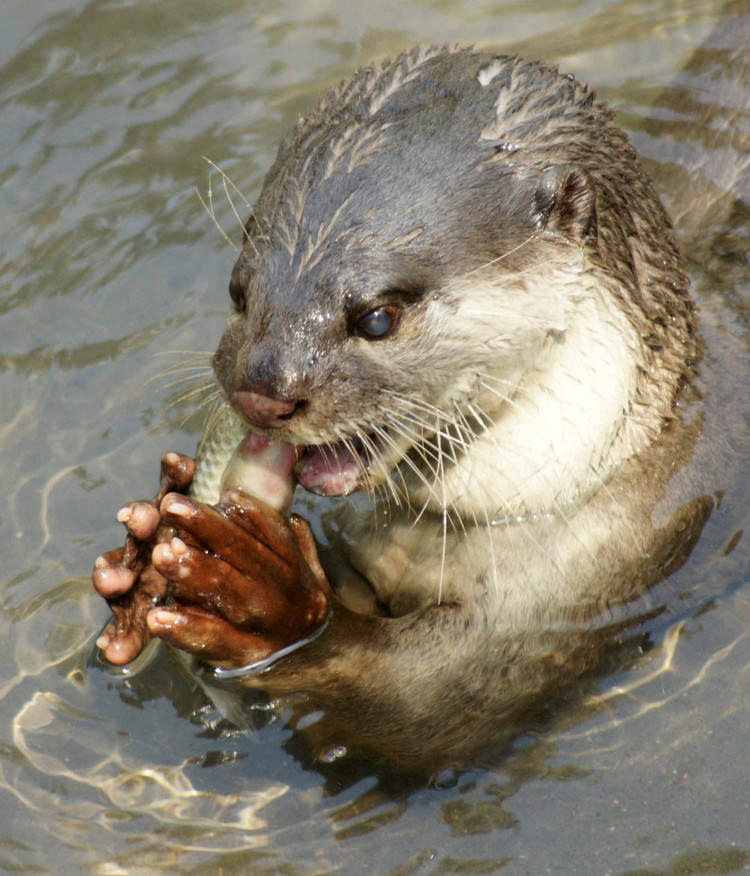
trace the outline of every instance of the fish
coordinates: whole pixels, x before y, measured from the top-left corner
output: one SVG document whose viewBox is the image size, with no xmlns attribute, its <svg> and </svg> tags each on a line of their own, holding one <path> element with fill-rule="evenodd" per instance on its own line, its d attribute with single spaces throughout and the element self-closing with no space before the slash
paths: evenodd
<svg viewBox="0 0 750 876">
<path fill-rule="evenodd" d="M 296 483 L 294 467 L 299 458 L 301 447 L 287 442 L 281 442 L 248 430 L 246 422 L 229 404 L 222 404 L 208 420 L 196 452 L 196 469 L 188 494 L 195 500 L 215 506 L 226 491 L 238 489 L 265 502 L 280 513 L 288 515 L 292 504 Z"/>
</svg>

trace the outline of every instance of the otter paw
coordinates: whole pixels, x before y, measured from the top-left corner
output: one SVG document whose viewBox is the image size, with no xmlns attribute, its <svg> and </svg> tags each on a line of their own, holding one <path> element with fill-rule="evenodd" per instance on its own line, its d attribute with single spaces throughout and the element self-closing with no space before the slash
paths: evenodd
<svg viewBox="0 0 750 876">
<path fill-rule="evenodd" d="M 214 664 L 234 668 L 256 662 L 309 637 L 323 625 L 329 613 L 330 589 L 318 559 L 311 533 L 301 518 L 286 519 L 262 501 L 232 490 L 214 508 L 175 494 L 167 494 L 160 507 L 163 524 L 172 526 L 179 535 L 159 541 L 152 553 L 152 566 L 168 581 L 168 604 L 154 608 L 148 615 L 148 630 L 171 644 Z"/>
<path fill-rule="evenodd" d="M 118 512 L 117 519 L 127 527 L 125 547 L 104 554 L 96 560 L 92 577 L 94 587 L 99 594 L 106 599 L 113 614 L 113 620 L 98 637 L 97 644 L 106 659 L 113 664 L 121 665 L 132 661 L 153 637 L 147 625 L 147 613 L 166 597 L 167 581 L 151 564 L 151 554 L 158 541 L 171 537 L 173 533 L 162 525 L 159 505 L 168 492 L 188 489 L 193 476 L 195 465 L 193 460 L 169 451 L 162 457 L 159 487 L 153 502 L 137 501 L 125 506 Z"/>
</svg>

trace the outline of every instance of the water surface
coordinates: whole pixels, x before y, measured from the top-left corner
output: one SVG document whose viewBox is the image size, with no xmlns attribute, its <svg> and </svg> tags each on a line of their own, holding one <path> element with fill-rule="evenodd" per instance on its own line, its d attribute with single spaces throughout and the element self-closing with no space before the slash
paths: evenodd
<svg viewBox="0 0 750 876">
<path fill-rule="evenodd" d="M 750 295 L 747 212 L 719 209 L 698 229 L 694 195 L 717 200 L 737 181 L 723 171 L 749 142 L 731 134 L 719 142 L 693 121 L 706 109 L 697 86 L 726 57 L 717 49 L 704 66 L 679 74 L 720 17 L 720 3 L 703 0 L 557 0 L 537 3 L 422 0 L 382 2 L 179 0 L 6 0 L 0 47 L 0 457 L 5 479 L 0 521 L 0 872 L 58 873 L 427 874 L 450 873 L 732 873 L 750 870 L 747 749 L 749 630 L 748 472 L 715 485 L 717 506 L 688 564 L 673 577 L 671 621 L 653 632 L 646 654 L 523 737 L 503 762 L 424 788 L 381 787 L 367 769 L 312 770 L 280 720 L 253 734 L 237 734 L 165 652 L 137 678 L 90 666 L 91 641 L 108 612 L 90 590 L 88 574 L 95 555 L 122 540 L 114 515 L 121 502 L 153 493 L 159 455 L 166 447 L 192 452 L 201 425 L 191 398 L 178 397 L 180 374 L 150 380 L 192 355 L 204 363 L 222 331 L 233 252 L 199 202 L 211 189 L 217 220 L 236 242 L 237 221 L 205 156 L 223 168 L 252 202 L 282 134 L 324 90 L 361 64 L 421 41 L 469 43 L 551 60 L 595 85 L 615 105 L 681 225 L 703 311 L 707 347 L 700 382 L 707 410 L 706 442 L 723 435 L 726 411 L 739 412 L 731 438 L 739 454 L 748 448 Z M 732 98 L 740 109 L 750 106 L 748 81 Z"/>
</svg>

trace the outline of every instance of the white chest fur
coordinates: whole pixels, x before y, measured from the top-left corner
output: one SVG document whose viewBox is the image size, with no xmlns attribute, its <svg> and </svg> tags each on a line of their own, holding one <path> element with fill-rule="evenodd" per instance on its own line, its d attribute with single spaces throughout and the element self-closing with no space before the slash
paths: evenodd
<svg viewBox="0 0 750 876">
<path fill-rule="evenodd" d="M 538 273 L 533 283 L 517 288 L 481 287 L 462 299 L 456 318 L 478 321 L 485 315 L 476 343 L 483 351 L 494 346 L 497 353 L 495 368 L 484 351 L 478 357 L 476 398 L 460 404 L 465 421 L 480 424 L 469 446 L 442 465 L 440 481 L 428 494 L 425 484 L 414 485 L 414 500 L 436 512 L 447 506 L 468 520 L 556 513 L 565 516 L 566 507 L 602 487 L 620 462 L 632 455 L 645 438 L 632 410 L 640 353 L 638 337 L 610 295 L 581 266 L 579 253 L 572 261 Z M 496 321 L 496 338 L 487 337 L 487 320 Z M 496 304 L 499 294 L 503 297 L 501 308 Z"/>
</svg>

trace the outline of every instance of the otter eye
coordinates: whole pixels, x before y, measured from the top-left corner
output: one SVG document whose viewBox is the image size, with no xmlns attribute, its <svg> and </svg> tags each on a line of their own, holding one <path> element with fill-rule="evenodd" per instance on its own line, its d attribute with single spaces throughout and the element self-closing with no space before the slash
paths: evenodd
<svg viewBox="0 0 750 876">
<path fill-rule="evenodd" d="M 382 307 L 372 311 L 362 318 L 357 324 L 357 328 L 360 333 L 367 338 L 372 339 L 380 339 L 385 337 L 392 333 L 395 329 L 398 321 L 398 312 L 396 308 L 392 307 Z"/>
</svg>

